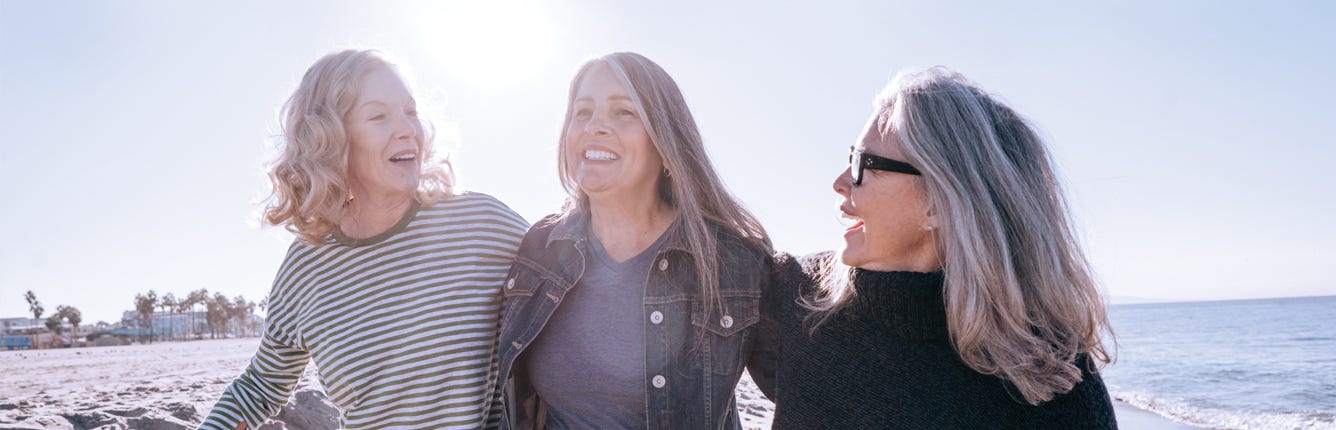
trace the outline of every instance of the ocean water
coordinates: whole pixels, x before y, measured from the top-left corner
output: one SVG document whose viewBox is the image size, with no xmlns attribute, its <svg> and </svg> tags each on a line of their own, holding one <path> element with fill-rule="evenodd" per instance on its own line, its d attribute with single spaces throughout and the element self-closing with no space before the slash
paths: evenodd
<svg viewBox="0 0 1336 430">
<path fill-rule="evenodd" d="M 1191 425 L 1232 429 L 1336 429 L 1336 296 L 1233 301 L 1111 305 L 1110 318 L 1118 340 L 1117 361 L 1103 370 L 1112 397 Z"/>
</svg>

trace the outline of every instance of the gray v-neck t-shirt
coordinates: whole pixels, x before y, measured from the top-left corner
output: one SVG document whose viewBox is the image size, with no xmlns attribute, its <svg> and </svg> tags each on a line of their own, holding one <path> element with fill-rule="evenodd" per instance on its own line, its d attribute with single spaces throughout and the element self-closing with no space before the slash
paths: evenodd
<svg viewBox="0 0 1336 430">
<path fill-rule="evenodd" d="M 589 254 L 583 276 L 565 296 L 528 352 L 527 367 L 529 377 L 538 396 L 547 408 L 549 428 L 565 429 L 570 428 L 644 428 L 646 421 L 646 396 L 644 332 L 645 328 L 644 289 L 652 265 L 667 236 L 667 232 L 638 255 L 620 263 L 612 261 L 594 236 L 586 231 Z"/>
</svg>

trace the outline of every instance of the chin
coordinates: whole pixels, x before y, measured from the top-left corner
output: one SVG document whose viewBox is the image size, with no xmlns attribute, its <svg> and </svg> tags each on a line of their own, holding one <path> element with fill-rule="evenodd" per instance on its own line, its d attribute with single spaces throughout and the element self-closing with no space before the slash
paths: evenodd
<svg viewBox="0 0 1336 430">
<path fill-rule="evenodd" d="M 859 249 L 846 243 L 845 246 L 839 249 L 837 256 L 844 265 L 852 267 L 857 267 L 864 260 Z"/>
</svg>

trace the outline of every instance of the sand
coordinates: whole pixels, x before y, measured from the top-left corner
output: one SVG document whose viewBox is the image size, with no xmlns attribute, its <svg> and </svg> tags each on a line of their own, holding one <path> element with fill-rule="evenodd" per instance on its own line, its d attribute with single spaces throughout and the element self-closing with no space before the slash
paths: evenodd
<svg viewBox="0 0 1336 430">
<path fill-rule="evenodd" d="M 135 429 L 170 430 L 194 428 L 205 416 L 228 383 L 245 368 L 258 343 L 256 338 L 182 342 L 165 342 L 139 345 L 27 351 L 0 351 L 0 429 Z M 337 410 L 328 403 L 313 376 L 313 367 L 308 367 L 307 372 L 289 404 L 260 430 L 309 429 L 334 429 L 337 425 Z M 774 407 L 745 376 L 738 393 L 744 426 L 749 429 L 769 427 Z M 1192 428 L 1122 403 L 1116 403 L 1120 427 L 1130 429 L 1167 429 Z"/>
</svg>

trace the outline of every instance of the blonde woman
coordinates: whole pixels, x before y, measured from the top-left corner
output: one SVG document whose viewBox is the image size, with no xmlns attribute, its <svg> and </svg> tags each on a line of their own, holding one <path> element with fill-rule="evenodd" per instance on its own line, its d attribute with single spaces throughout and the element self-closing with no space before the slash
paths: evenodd
<svg viewBox="0 0 1336 430">
<path fill-rule="evenodd" d="M 844 198 L 839 210 L 849 222 L 841 251 L 799 258 L 781 256 L 776 264 L 776 293 L 765 309 L 779 320 L 779 366 L 774 384 L 775 428 L 1115 428 L 1114 412 L 1097 367 L 1109 361 L 1100 336 L 1108 330 L 1104 306 L 1071 228 L 1047 150 L 1033 130 L 1016 112 L 957 74 L 941 67 L 898 76 L 877 100 L 873 114 L 850 155 L 851 164 L 834 182 L 834 191 Z"/>
<path fill-rule="evenodd" d="M 341 428 L 477 428 L 497 425 L 499 405 L 491 402 L 496 388 L 494 345 L 500 305 L 499 290 L 527 225 L 519 216 L 491 196 L 453 191 L 450 164 L 432 159 L 430 134 L 418 117 L 416 102 L 394 65 L 374 51 L 350 50 L 328 54 L 310 67 L 284 108 L 281 152 L 269 173 L 274 189 L 264 216 L 269 224 L 283 226 L 297 236 L 275 278 L 261 344 L 249 366 L 228 387 L 200 428 L 210 429 L 258 428 L 286 402 L 309 361 L 318 367 L 320 380 L 329 398 L 341 411 Z"/>
<path fill-rule="evenodd" d="M 570 197 L 563 212 L 540 221 L 527 233 L 506 287 L 499 352 L 506 397 L 503 427 L 523 429 L 552 428 L 638 428 L 671 429 L 738 428 L 740 424 L 732 391 L 749 360 L 765 354 L 756 344 L 762 288 L 768 280 L 769 239 L 757 221 L 726 190 L 707 157 L 700 134 L 678 86 L 660 66 L 636 53 L 614 53 L 584 63 L 572 79 L 557 166 Z"/>
</svg>

